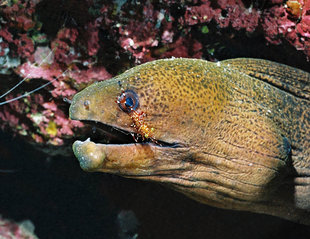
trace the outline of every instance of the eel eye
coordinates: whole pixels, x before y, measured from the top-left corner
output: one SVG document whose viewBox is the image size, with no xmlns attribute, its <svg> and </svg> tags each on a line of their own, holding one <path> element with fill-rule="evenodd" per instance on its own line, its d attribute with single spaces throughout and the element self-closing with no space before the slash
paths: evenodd
<svg viewBox="0 0 310 239">
<path fill-rule="evenodd" d="M 137 94 L 134 91 L 130 90 L 126 90 L 120 95 L 117 102 L 118 102 L 120 108 L 125 112 L 127 112 L 127 113 L 137 109 L 139 105 L 139 102 Z"/>
</svg>

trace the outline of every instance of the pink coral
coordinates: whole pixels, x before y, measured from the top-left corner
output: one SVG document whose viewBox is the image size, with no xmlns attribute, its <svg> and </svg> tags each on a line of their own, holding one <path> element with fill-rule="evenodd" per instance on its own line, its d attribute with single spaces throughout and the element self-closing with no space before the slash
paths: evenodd
<svg viewBox="0 0 310 239">
<path fill-rule="evenodd" d="M 13 114 L 11 113 L 10 112 L 7 106 L 4 106 L 4 108 L 2 112 L 0 112 L 0 119 L 5 122 L 9 122 L 7 123 L 12 127 L 14 127 L 19 124 L 19 118 Z M 4 129 L 4 125 L 2 125 L 2 129 Z"/>
<path fill-rule="evenodd" d="M 1 29 L 0 32 L 0 37 L 2 37 L 5 41 L 10 42 L 14 41 L 13 40 L 12 34 L 9 32 L 7 27 L 5 27 Z"/>
<path fill-rule="evenodd" d="M 57 37 L 51 44 L 51 47 L 54 52 L 54 56 L 56 61 L 60 63 L 65 63 L 63 64 L 69 65 L 70 63 L 78 58 L 77 53 L 72 46 L 75 42 L 78 35 L 78 33 L 76 29 L 71 29 L 63 28 L 58 32 Z"/>
<path fill-rule="evenodd" d="M 248 32 L 253 32 L 259 24 L 260 12 L 252 7 L 246 8 L 241 0 L 218 0 L 217 3 L 219 7 L 215 8 L 211 7 L 211 1 L 205 1 L 201 5 L 188 7 L 187 8 L 184 19 L 186 24 L 193 25 L 200 23 L 206 23 L 214 20 L 218 23 L 220 27 L 224 28 L 230 25 L 234 28 L 238 30 L 245 28 Z"/>
<path fill-rule="evenodd" d="M 210 22 L 213 18 L 218 19 L 224 18 L 220 15 L 222 10 L 218 8 L 214 10 L 211 6 L 211 2 L 209 1 L 205 1 L 205 2 L 198 6 L 191 6 L 186 8 L 186 13 L 185 11 L 184 19 L 181 19 L 182 22 L 185 21 L 185 24 L 192 25 L 198 24 L 199 23 L 203 23 Z"/>
<path fill-rule="evenodd" d="M 31 29 L 35 26 L 35 23 L 30 19 L 25 16 L 21 15 L 16 17 L 16 21 L 18 25 L 18 27 L 26 31 L 30 30 Z"/>
<path fill-rule="evenodd" d="M 37 237 L 33 232 L 34 227 L 30 221 L 25 221 L 19 224 L 8 220 L 3 218 L 0 215 L 0 236 L 1 238 L 20 239 L 37 239 Z"/>
<path fill-rule="evenodd" d="M 106 71 L 105 67 L 100 66 L 102 67 L 97 66 L 99 67 L 93 67 L 89 69 L 85 70 L 81 70 L 77 69 L 69 72 L 70 78 L 76 79 L 75 80 L 75 82 L 79 84 L 86 83 L 88 83 L 92 81 L 94 82 L 96 81 L 100 81 L 108 79 L 112 77 L 112 75 Z"/>
<path fill-rule="evenodd" d="M 20 36 L 18 40 L 16 40 L 16 45 L 18 46 L 17 53 L 19 56 L 30 59 L 32 61 L 33 61 L 34 45 L 33 41 L 25 34 L 20 34 Z"/>
<path fill-rule="evenodd" d="M 100 18 L 93 23 L 89 23 L 87 27 L 88 33 L 89 34 L 88 39 L 88 47 L 87 45 L 88 51 L 88 55 L 91 56 L 96 55 L 100 47 L 99 43 L 99 39 L 98 35 L 100 23 L 102 19 Z"/>
<path fill-rule="evenodd" d="M 145 20 L 141 21 L 137 20 L 133 20 L 126 25 L 119 27 L 119 32 L 121 36 L 120 39 L 120 46 L 126 50 L 131 52 L 138 62 L 143 59 L 143 56 L 149 54 L 149 48 L 153 47 L 158 45 L 157 36 L 159 30 L 156 26 L 157 21 L 151 21 Z M 147 6 L 146 4 L 143 9 L 143 15 L 144 19 L 156 19 L 161 22 L 160 16 L 160 12 L 154 10 L 152 5 L 149 2 Z"/>
<path fill-rule="evenodd" d="M 262 25 L 263 25 L 265 32 L 266 38 L 272 43 L 276 43 L 278 44 L 282 42 L 282 40 L 286 40 L 298 50 L 304 51 L 306 55 L 310 56 L 310 48 L 309 50 L 310 42 L 310 26 L 309 28 L 310 20 L 310 2 L 308 1 L 299 0 L 298 2 L 301 8 L 301 15 L 299 16 L 292 15 L 292 11 L 288 8 L 290 7 L 284 5 L 272 7 L 266 14 Z"/>
</svg>

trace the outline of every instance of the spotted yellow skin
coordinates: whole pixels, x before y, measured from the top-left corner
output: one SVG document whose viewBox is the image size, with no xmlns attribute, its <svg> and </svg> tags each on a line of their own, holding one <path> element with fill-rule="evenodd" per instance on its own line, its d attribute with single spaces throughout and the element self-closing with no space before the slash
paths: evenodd
<svg viewBox="0 0 310 239">
<path fill-rule="evenodd" d="M 270 214 L 310 225 L 310 153 L 309 149 L 310 135 L 310 78 L 308 73 L 290 67 L 267 61 L 241 58 L 214 63 L 196 59 L 169 59 L 153 61 L 133 68 L 112 79 L 92 85 L 76 95 L 70 108 L 71 119 L 97 121 L 126 131 L 139 133 L 132 125 L 132 118 L 118 106 L 116 99 L 126 90 L 132 90 L 139 96 L 139 110 L 146 115 L 143 119 L 146 126 L 152 130 L 152 139 L 178 145 L 178 147 L 163 147 L 154 143 L 113 145 L 77 141 L 72 147 L 84 170 L 114 173 L 119 175 L 164 183 L 190 197 L 198 201 L 217 207 Z M 85 100 L 89 103 L 85 108 Z"/>
</svg>

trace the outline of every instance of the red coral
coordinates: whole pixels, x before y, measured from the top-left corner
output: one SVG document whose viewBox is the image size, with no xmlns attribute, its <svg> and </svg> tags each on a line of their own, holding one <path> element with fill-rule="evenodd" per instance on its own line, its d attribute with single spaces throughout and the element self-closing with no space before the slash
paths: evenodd
<svg viewBox="0 0 310 239">
<path fill-rule="evenodd" d="M 43 107 L 48 110 L 55 111 L 57 110 L 57 106 L 54 101 L 50 101 L 52 102 L 47 102 L 43 103 Z"/>
<path fill-rule="evenodd" d="M 89 83 L 92 81 L 100 81 L 108 79 L 112 77 L 111 74 L 109 74 L 105 68 L 101 66 L 102 67 L 92 67 L 89 69 L 85 70 L 81 70 L 77 69 L 73 71 L 70 71 L 69 74 L 70 78 L 73 78 L 77 84 L 88 83 Z"/>
<path fill-rule="evenodd" d="M 11 113 L 10 112 L 10 111 L 7 106 L 2 107 L 4 108 L 3 111 L 0 112 L 0 118 L 2 121 L 9 122 L 7 123 L 11 126 L 9 127 L 15 127 L 17 124 L 18 126 L 19 120 L 17 116 Z M 4 125 L 2 125 L 1 128 L 4 129 Z"/>
<path fill-rule="evenodd" d="M 27 225 L 31 224 L 31 227 L 33 227 L 32 223 L 30 221 L 26 221 L 18 224 L 18 223 L 13 222 L 3 218 L 0 215 L 0 237 L 2 238 L 21 239 L 37 239 L 36 234 L 35 236 L 32 230 L 27 229 Z"/>
<path fill-rule="evenodd" d="M 245 29 L 248 32 L 253 32 L 262 26 L 266 39 L 273 44 L 279 44 L 285 39 L 299 50 L 303 50 L 309 57 L 310 33 L 310 1 L 298 0 L 300 1 L 288 1 L 286 8 L 282 0 L 276 0 L 272 1 L 271 7 L 265 9 L 259 10 L 255 8 L 251 5 L 246 7 L 242 0 L 220 0 L 216 2 L 216 7 L 212 6 L 211 1 L 204 0 L 200 5 L 188 6 L 183 19 L 178 19 L 181 24 L 195 25 L 203 23 L 207 23 L 213 20 L 222 28 L 230 26 L 237 30 Z"/>
<path fill-rule="evenodd" d="M 23 15 L 19 16 L 16 17 L 17 26 L 22 29 L 26 31 L 27 31 L 34 27 L 35 25 L 35 23 L 30 19 Z"/>
<path fill-rule="evenodd" d="M 9 42 L 13 42 L 13 38 L 11 33 L 8 31 L 7 27 L 0 29 L 0 37 L 2 37 L 5 41 Z"/>
<path fill-rule="evenodd" d="M 7 50 L 5 49 L 9 49 L 8 46 L 9 48 L 9 44 L 5 42 L 0 42 L 0 57 L 3 56 L 5 56 L 7 54 Z"/>
<path fill-rule="evenodd" d="M 54 52 L 54 56 L 56 61 L 68 65 L 73 61 L 77 59 L 78 58 L 77 53 L 73 47 L 72 46 L 75 42 L 78 35 L 78 31 L 75 29 L 69 29 L 63 28 L 58 32 L 57 37 L 52 43 L 51 45 L 52 49 Z"/>
<path fill-rule="evenodd" d="M 131 21 L 126 27 L 126 28 L 121 27 L 120 30 L 120 34 L 122 35 L 120 38 L 120 43 L 121 47 L 128 51 L 132 52 L 133 56 L 138 60 L 141 60 L 145 54 L 149 53 L 149 48 L 152 47 L 157 46 L 158 42 L 158 40 L 156 40 L 156 36 L 158 33 L 154 22 L 147 22 Z M 139 34 L 136 33 L 139 32 Z"/>
<path fill-rule="evenodd" d="M 88 55 L 91 56 L 96 55 L 100 47 L 99 43 L 99 39 L 98 34 L 99 30 L 98 27 L 100 26 L 101 18 L 99 18 L 93 23 L 89 23 L 87 27 L 87 31 L 89 35 L 88 38 Z"/>
<path fill-rule="evenodd" d="M 273 43 L 279 44 L 283 39 L 287 40 L 291 44 L 298 50 L 304 51 L 306 55 L 310 56 L 310 52 L 309 48 L 310 42 L 310 2 L 308 1 L 299 0 L 298 2 L 301 9 L 301 16 L 292 16 L 292 10 L 286 6 L 273 6 L 270 10 L 266 12 L 264 19 L 263 26 L 265 31 L 266 39 Z"/>
<path fill-rule="evenodd" d="M 211 3 L 210 1 L 206 1 L 206 2 L 198 6 L 191 6 L 186 8 L 186 11 L 184 17 L 185 24 L 192 25 L 194 25 L 200 23 L 204 23 L 209 22 L 213 19 L 219 19 L 223 18 L 221 15 L 221 9 L 214 9 L 211 7 Z M 184 19 L 181 19 L 181 24 L 183 20 Z"/>
<path fill-rule="evenodd" d="M 224 28 L 230 25 L 234 28 L 238 30 L 245 28 L 248 32 L 253 32 L 259 24 L 260 12 L 252 7 L 246 8 L 241 0 L 221 0 L 217 1 L 219 8 L 211 8 L 211 1 L 206 1 L 202 4 L 198 6 L 194 6 L 188 7 L 184 15 L 185 23 L 191 25 L 195 25 L 199 23 L 208 23 L 213 19 L 218 23 L 220 27 Z"/>
<path fill-rule="evenodd" d="M 23 64 L 16 69 L 16 73 L 20 74 L 24 79 L 24 77 L 31 78 L 43 78 L 51 81 L 52 79 L 53 81 L 54 77 L 59 77 L 61 76 L 63 72 L 57 64 L 49 65 L 36 66 L 28 62 L 27 62 Z"/>
<path fill-rule="evenodd" d="M 33 41 L 26 35 L 28 34 L 20 34 L 20 38 L 16 40 L 15 40 L 17 47 L 18 47 L 17 52 L 20 57 L 27 58 L 31 61 L 33 61 L 34 45 Z"/>
</svg>

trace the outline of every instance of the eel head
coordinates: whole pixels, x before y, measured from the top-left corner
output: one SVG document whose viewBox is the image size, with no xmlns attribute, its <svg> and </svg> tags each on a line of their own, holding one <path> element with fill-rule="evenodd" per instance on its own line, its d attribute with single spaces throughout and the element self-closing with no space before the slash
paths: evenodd
<svg viewBox="0 0 310 239">
<path fill-rule="evenodd" d="M 171 59 L 151 62 L 133 68 L 118 76 L 106 81 L 93 84 L 74 96 L 70 109 L 70 119 L 92 122 L 99 128 L 103 129 L 106 135 L 110 135 L 110 143 L 96 143 L 89 139 L 85 141 L 76 141 L 73 146 L 73 150 L 83 170 L 106 172 L 139 179 L 161 182 L 179 191 L 196 200 L 216 207 L 265 213 L 288 218 L 294 213 L 283 208 L 286 208 L 273 197 L 277 192 L 277 186 L 288 164 L 288 156 L 290 152 L 289 141 L 273 123 L 258 111 L 252 111 L 253 105 L 246 105 L 251 99 L 236 99 L 232 94 L 232 84 L 235 73 L 223 68 L 217 64 L 200 60 L 182 59 Z M 240 107 L 232 107 L 240 103 Z"/>
</svg>

